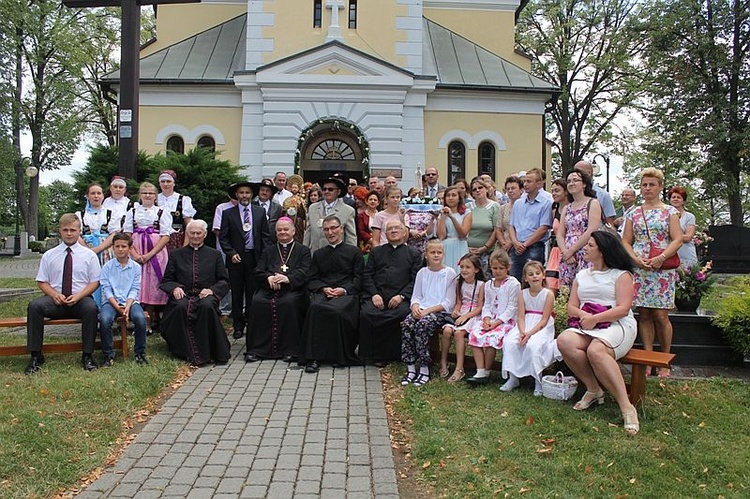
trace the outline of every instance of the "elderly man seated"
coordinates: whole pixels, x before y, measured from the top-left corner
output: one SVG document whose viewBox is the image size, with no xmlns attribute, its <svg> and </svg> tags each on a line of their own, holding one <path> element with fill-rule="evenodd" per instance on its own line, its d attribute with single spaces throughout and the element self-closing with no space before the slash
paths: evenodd
<svg viewBox="0 0 750 499">
<path fill-rule="evenodd" d="M 187 224 L 186 233 L 188 245 L 173 251 L 170 256 L 160 288 L 170 296 L 162 323 L 161 331 L 171 353 L 177 357 L 186 359 L 196 366 L 201 366 L 212 360 L 217 364 L 226 364 L 230 357 L 230 345 L 220 319 L 219 302 L 229 289 L 227 272 L 220 252 L 203 244 L 207 233 L 207 224 L 201 220 L 193 220 Z"/>
<path fill-rule="evenodd" d="M 359 249 L 355 246 L 343 242 L 344 230 L 340 219 L 333 214 L 322 219 L 322 229 L 328 244 L 313 253 L 312 263 L 308 288 L 311 293 L 310 304 L 306 317 L 299 360 L 301 364 L 306 363 L 305 371 L 309 373 L 318 372 L 321 361 L 331 362 L 334 367 L 341 366 L 355 365 L 359 363 L 355 353 L 358 335 L 359 309 L 359 296 L 363 266 L 363 258 Z"/>
<path fill-rule="evenodd" d="M 277 243 L 262 253 L 257 265 L 258 289 L 254 295 L 251 307 L 250 316 L 254 318 L 248 329 L 248 352 L 245 357 L 246 361 L 253 362 L 263 358 L 274 359 L 282 358 L 286 362 L 291 362 L 297 359 L 301 337 L 301 331 L 307 308 L 307 281 L 311 263 L 310 250 L 302 244 L 295 241 L 295 228 L 293 220 L 288 217 L 280 217 L 276 223 L 275 228 Z"/>
<path fill-rule="evenodd" d="M 372 249 L 364 271 L 362 301 L 360 317 L 359 357 L 367 363 L 374 362 L 376 366 L 382 367 L 389 361 L 401 359 L 401 323 L 410 313 L 410 303 L 416 275 L 422 265 L 422 257 L 419 251 L 405 243 L 408 232 L 403 223 L 397 219 L 387 221 L 385 228 L 388 244 L 378 246 Z"/>
</svg>

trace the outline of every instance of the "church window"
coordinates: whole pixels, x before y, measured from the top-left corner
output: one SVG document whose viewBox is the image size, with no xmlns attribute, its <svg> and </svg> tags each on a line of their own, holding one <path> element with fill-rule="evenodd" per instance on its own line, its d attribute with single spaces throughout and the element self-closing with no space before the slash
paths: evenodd
<svg viewBox="0 0 750 499">
<path fill-rule="evenodd" d="M 313 28 L 321 28 L 322 24 L 322 0 L 314 0 L 313 23 Z"/>
<path fill-rule="evenodd" d="M 349 0 L 348 17 L 348 29 L 357 29 L 357 0 Z"/>
<path fill-rule="evenodd" d="M 215 141 L 212 136 L 204 135 L 199 138 L 197 142 L 197 146 L 209 149 L 215 151 L 216 146 Z"/>
<path fill-rule="evenodd" d="M 318 160 L 352 160 L 356 159 L 354 150 L 345 142 L 335 139 L 329 139 L 322 142 L 316 146 L 312 153 L 311 159 Z"/>
<path fill-rule="evenodd" d="M 449 185 L 453 185 L 455 181 L 461 178 L 466 178 L 465 171 L 466 171 L 465 162 L 466 155 L 465 151 L 465 147 L 463 143 L 459 141 L 453 141 L 448 146 L 448 162 Z"/>
<path fill-rule="evenodd" d="M 496 156 L 494 144 L 490 142 L 482 142 L 479 146 L 479 153 L 478 157 L 479 161 L 478 168 L 479 175 L 486 174 L 490 175 L 495 180 Z"/>
<path fill-rule="evenodd" d="M 178 135 L 173 135 L 167 140 L 166 145 L 166 150 L 169 151 L 180 154 L 184 154 L 184 140 Z"/>
</svg>

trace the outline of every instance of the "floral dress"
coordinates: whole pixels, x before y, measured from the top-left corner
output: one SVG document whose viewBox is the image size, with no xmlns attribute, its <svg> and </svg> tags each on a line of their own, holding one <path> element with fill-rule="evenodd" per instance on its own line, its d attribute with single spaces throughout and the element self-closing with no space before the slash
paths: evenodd
<svg viewBox="0 0 750 499">
<path fill-rule="evenodd" d="M 669 219 L 671 215 L 679 213 L 673 206 L 666 206 L 660 209 L 644 210 L 640 207 L 633 210 L 626 214 L 627 219 L 632 220 L 633 230 L 633 249 L 636 256 L 643 259 L 647 259 L 651 242 L 664 250 L 670 244 L 669 229 Z M 633 306 L 638 307 L 661 309 L 674 309 L 675 285 L 678 277 L 676 269 L 666 270 L 649 270 L 636 268 L 634 274 L 634 299 Z M 648 234 L 645 228 L 648 222 Z"/>
<path fill-rule="evenodd" d="M 405 223 L 410 229 L 419 232 L 426 231 L 433 223 L 433 233 L 434 231 L 434 226 L 435 214 L 431 212 L 424 212 L 410 211 L 407 206 L 407 210 L 405 214 Z M 407 241 L 407 245 L 411 246 L 418 250 L 424 258 L 427 241 L 434 235 L 428 232 L 424 237 L 411 237 L 411 234 Z"/>
<path fill-rule="evenodd" d="M 509 276 L 500 283 L 496 283 L 497 279 L 490 279 L 485 285 L 485 300 L 482 312 L 470 330 L 469 345 L 477 347 L 490 347 L 496 349 L 501 349 L 506 335 L 516 324 L 518 304 L 518 294 L 521 290 L 521 285 L 515 277 Z M 483 330 L 482 325 L 482 320 L 485 316 L 493 320 L 502 320 L 501 324 L 490 330 Z"/>
<path fill-rule="evenodd" d="M 588 228 L 588 211 L 590 202 L 577 209 L 573 209 L 571 204 L 567 205 L 567 208 L 564 221 L 565 225 L 565 246 L 569 247 L 576 243 L 581 236 L 585 233 Z M 571 264 L 563 260 L 560 261 L 559 270 L 560 285 L 571 286 L 578 272 L 590 266 L 584 257 L 584 246 L 579 249 L 575 254 L 575 264 Z"/>
</svg>

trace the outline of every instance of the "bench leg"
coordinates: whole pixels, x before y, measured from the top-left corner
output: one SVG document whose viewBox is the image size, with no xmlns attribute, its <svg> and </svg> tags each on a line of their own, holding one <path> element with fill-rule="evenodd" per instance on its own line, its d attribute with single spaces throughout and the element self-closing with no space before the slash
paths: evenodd
<svg viewBox="0 0 750 499">
<path fill-rule="evenodd" d="M 629 395 L 629 400 L 635 407 L 639 407 L 642 403 L 645 396 L 646 386 L 646 368 L 647 366 L 639 364 L 633 364 L 631 372 L 631 379 Z"/>
<path fill-rule="evenodd" d="M 123 320 L 122 319 L 120 329 L 122 341 L 122 357 L 124 360 L 128 358 L 129 349 L 128 344 L 128 340 L 127 321 Z"/>
</svg>

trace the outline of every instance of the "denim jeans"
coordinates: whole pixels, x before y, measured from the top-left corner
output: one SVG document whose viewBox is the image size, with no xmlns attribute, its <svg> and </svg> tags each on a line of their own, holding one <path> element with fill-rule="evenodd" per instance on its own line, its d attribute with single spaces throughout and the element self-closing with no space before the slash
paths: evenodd
<svg viewBox="0 0 750 499">
<path fill-rule="evenodd" d="M 511 267 L 510 274 L 523 284 L 523 267 L 528 260 L 535 260 L 541 262 L 544 266 L 544 256 L 545 242 L 537 242 L 526 249 L 526 251 L 519 255 L 516 254 L 515 248 L 511 248 L 509 254 L 511 262 Z"/>
<path fill-rule="evenodd" d="M 107 357 L 114 357 L 112 328 L 116 317 L 121 314 L 109 303 L 104 303 L 100 310 L 100 333 L 102 348 L 102 353 Z M 135 354 L 145 355 L 146 349 L 146 335 L 147 321 L 140 303 L 133 303 L 130 309 L 130 319 L 133 323 L 135 327 L 135 341 L 134 350 Z"/>
</svg>

